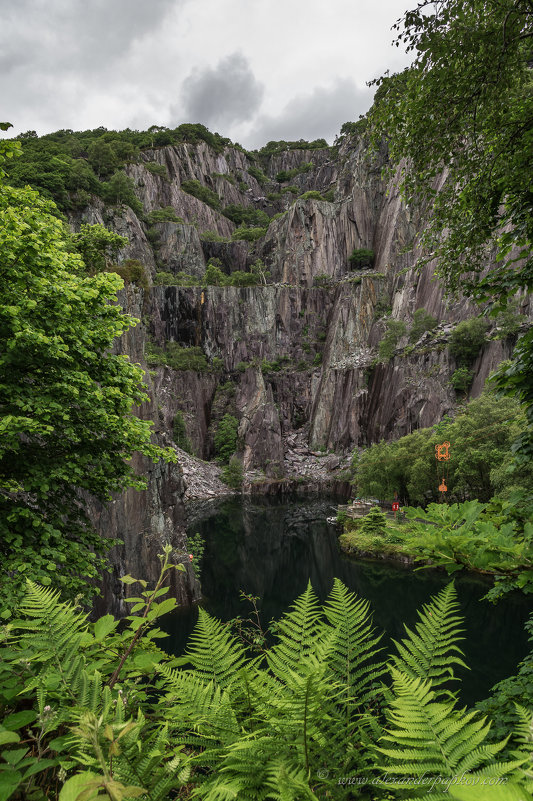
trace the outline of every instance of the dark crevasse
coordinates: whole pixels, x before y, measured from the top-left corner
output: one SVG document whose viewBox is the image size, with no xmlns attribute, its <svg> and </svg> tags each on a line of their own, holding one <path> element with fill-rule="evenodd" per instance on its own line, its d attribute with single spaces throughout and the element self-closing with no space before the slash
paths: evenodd
<svg viewBox="0 0 533 801">
<path fill-rule="evenodd" d="M 380 561 L 358 560 L 344 556 L 338 549 L 336 526 L 325 521 L 336 509 L 333 500 L 285 500 L 254 498 L 228 500 L 192 513 L 189 533 L 201 532 L 206 544 L 201 577 L 205 608 L 211 614 L 225 621 L 238 615 L 247 616 L 250 607 L 239 599 L 240 590 L 261 598 L 260 607 L 263 623 L 278 618 L 305 589 L 309 580 L 320 599 L 325 599 L 331 588 L 334 577 L 338 577 L 353 591 L 371 602 L 376 626 L 386 634 L 384 644 L 389 648 L 391 639 L 402 638 L 405 622 L 411 629 L 417 620 L 416 610 L 451 580 L 444 572 L 436 570 L 418 570 Z M 465 639 L 462 644 L 470 671 L 462 670 L 459 674 L 462 681 L 461 699 L 469 705 L 485 697 L 496 682 L 516 672 L 517 665 L 529 650 L 524 628 L 532 603 L 526 596 L 518 594 L 507 597 L 495 606 L 481 599 L 491 585 L 490 580 L 468 574 L 457 574 L 455 579 L 462 613 L 465 617 Z M 185 650 L 187 639 L 197 619 L 197 608 L 181 610 L 165 619 L 165 628 L 171 635 L 164 643 L 168 651 L 179 654 Z"/>
</svg>

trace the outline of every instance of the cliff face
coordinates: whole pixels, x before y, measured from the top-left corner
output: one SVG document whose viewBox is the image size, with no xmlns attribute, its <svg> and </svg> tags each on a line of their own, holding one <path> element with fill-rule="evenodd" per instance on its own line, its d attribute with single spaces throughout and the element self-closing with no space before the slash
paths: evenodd
<svg viewBox="0 0 533 801">
<path fill-rule="evenodd" d="M 385 438 L 394 438 L 437 422 L 458 403 L 449 379 L 456 367 L 446 346 L 454 324 L 479 313 L 466 299 L 446 300 L 429 264 L 420 274 L 414 269 L 418 254 L 410 245 L 424 223 L 423 214 L 405 206 L 392 184 L 386 187 L 380 175 L 386 152 L 370 156 L 360 138 L 345 139 L 336 149 L 286 151 L 255 162 L 235 147 L 216 154 L 205 143 L 161 148 L 141 154 L 143 161 L 127 167 L 146 214 L 170 206 L 182 221 L 147 223 L 127 207 L 105 207 L 100 201 L 87 208 L 71 222 L 101 222 L 130 239 L 117 260 L 137 258 L 145 265 L 150 283 L 158 272 L 185 272 L 201 280 L 209 258 L 218 258 L 225 273 L 247 270 L 259 258 L 269 270 L 268 284 L 248 287 L 152 286 L 146 294 L 130 285 L 122 302 L 144 322 L 118 346 L 146 367 L 150 401 L 139 413 L 155 422 L 155 435 L 166 444 L 171 442 L 175 416 L 181 412 L 193 453 L 207 462 L 214 457 L 213 431 L 225 412 L 239 419 L 239 447 L 250 490 L 263 478 L 284 486 L 325 486 L 341 473 L 353 448 Z M 215 495 L 222 491 L 214 469 L 178 451 L 177 465 L 138 466 L 149 475 L 146 493 L 127 493 L 106 509 L 93 512 L 101 529 L 126 541 L 115 554 L 116 571 L 144 575 L 157 569 L 156 553 L 162 541 L 169 538 L 181 553 L 186 548 L 183 498 Z M 412 343 L 403 335 L 388 363 L 376 363 L 377 346 L 390 319 L 403 321 L 409 330 L 416 309 L 424 309 L 438 320 L 438 328 Z M 181 370 L 145 364 L 147 348 L 165 355 L 170 342 L 201 349 L 208 363 L 202 370 Z M 253 243 L 232 238 L 237 226 L 221 212 L 229 204 L 265 212 L 272 219 L 265 235 Z M 490 339 L 491 331 L 473 366 L 472 397 L 480 393 L 488 373 L 512 351 L 513 340 Z M 373 249 L 375 258 L 372 270 L 350 271 L 348 259 L 354 248 Z M 217 194 L 220 202 L 214 208 L 183 189 L 191 179 Z M 197 591 L 191 576 L 175 591 L 182 601 L 190 600 Z M 296 196 L 310 191 L 327 194 L 329 201 Z M 291 177 L 281 185 L 275 178 L 281 171 Z M 524 298 L 522 312 L 532 312 Z"/>
</svg>

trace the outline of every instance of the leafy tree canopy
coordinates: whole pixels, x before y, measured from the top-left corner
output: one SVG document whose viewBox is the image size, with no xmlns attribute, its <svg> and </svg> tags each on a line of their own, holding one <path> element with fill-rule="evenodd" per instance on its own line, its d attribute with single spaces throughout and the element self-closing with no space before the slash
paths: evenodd
<svg viewBox="0 0 533 801">
<path fill-rule="evenodd" d="M 533 8 L 528 0 L 423 0 L 396 24 L 397 43 L 415 55 L 413 65 L 400 74 L 379 79 L 375 103 L 370 115 L 374 140 L 377 144 L 384 132 L 388 137 L 392 165 L 402 164 L 400 182 L 407 200 L 429 203 L 432 210 L 420 239 L 429 260 L 437 256 L 437 272 L 450 290 L 461 290 L 481 302 L 489 301 L 501 308 L 517 291 L 533 288 L 533 223 L 530 172 L 533 155 L 533 90 L 530 65 L 533 30 Z M 533 387 L 530 377 L 533 364 L 533 334 L 532 330 L 518 342 L 513 365 L 498 376 L 500 389 L 515 394 L 528 405 L 529 433 L 521 439 L 522 454 L 533 453 Z M 486 271 L 491 252 L 497 254 Z"/>
<path fill-rule="evenodd" d="M 88 524 L 85 507 L 88 495 L 107 502 L 112 492 L 144 485 L 128 461 L 137 450 L 155 460 L 171 455 L 150 443 L 150 424 L 134 417 L 131 408 L 147 399 L 142 387 L 142 370 L 122 356 L 110 353 L 114 339 L 137 322 L 113 302 L 123 281 L 116 275 L 103 272 L 88 278 L 80 255 L 69 252 L 69 244 L 55 206 L 32 190 L 0 185 L 0 250 L 3 256 L 0 277 L 0 583 L 4 597 L 15 597 L 26 572 L 43 584 L 54 584 L 70 596 L 80 593 L 85 597 L 92 591 L 86 580 L 99 575 L 106 545 Z M 11 143 L 0 143 L 0 160 L 5 154 Z"/>
</svg>

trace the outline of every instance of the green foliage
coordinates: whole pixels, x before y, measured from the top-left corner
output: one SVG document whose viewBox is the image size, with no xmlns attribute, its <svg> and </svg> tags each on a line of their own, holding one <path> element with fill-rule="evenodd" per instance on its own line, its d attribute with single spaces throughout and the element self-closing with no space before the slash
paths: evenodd
<svg viewBox="0 0 533 801">
<path fill-rule="evenodd" d="M 464 366 L 454 371 L 449 382 L 457 392 L 466 393 L 471 385 L 473 378 L 473 372 L 468 367 Z"/>
<path fill-rule="evenodd" d="M 274 140 L 269 142 L 262 148 L 258 152 L 259 156 L 271 156 L 280 154 L 286 151 L 295 150 L 304 150 L 323 149 L 328 147 L 327 141 L 322 138 L 311 141 L 307 141 L 302 139 L 296 141 Z"/>
<path fill-rule="evenodd" d="M 445 0 L 433 14 L 417 9 L 406 13 L 396 26 L 399 33 L 397 43 L 409 47 L 415 58 L 411 67 L 398 75 L 382 78 L 371 115 L 373 140 L 377 147 L 385 134 L 389 142 L 392 170 L 401 163 L 401 184 L 408 203 L 428 203 L 429 211 L 421 239 L 426 261 L 437 259 L 437 272 L 452 291 L 459 290 L 483 304 L 488 301 L 503 309 L 518 290 L 530 291 L 533 286 L 533 221 L 528 173 L 531 156 L 530 123 L 533 113 L 533 99 L 528 49 L 531 41 L 531 10 L 527 3 L 505 0 L 487 12 L 486 6 L 477 0 L 466 5 L 460 0 Z M 529 334 L 513 357 L 514 370 L 499 372 L 500 391 L 520 398 L 528 404 L 528 426 L 516 446 L 530 460 L 533 452 L 533 390 L 530 378 L 533 359 L 533 333 Z M 447 176 L 435 193 L 435 180 L 446 167 Z M 496 250 L 496 259 L 489 257 Z"/>
<path fill-rule="evenodd" d="M 306 192 L 299 196 L 299 200 L 316 199 L 314 200 L 324 201 L 324 198 L 320 192 L 316 190 L 311 190 Z"/>
<path fill-rule="evenodd" d="M 188 274 L 183 271 L 179 271 L 175 273 L 165 272 L 157 272 L 153 282 L 155 286 L 200 286 L 202 282 L 198 277 Z"/>
<path fill-rule="evenodd" d="M 250 267 L 250 271 L 257 279 L 261 283 L 265 285 L 267 284 L 267 280 L 271 275 L 271 274 L 267 267 L 259 257 Z"/>
<path fill-rule="evenodd" d="M 358 528 L 361 533 L 371 535 L 384 536 L 387 522 L 385 514 L 381 511 L 379 507 L 373 506 L 363 518 Z"/>
<path fill-rule="evenodd" d="M 229 414 L 225 414 L 218 424 L 214 437 L 215 450 L 217 455 L 223 463 L 229 463 L 231 457 L 236 450 L 237 442 L 237 435 L 239 424 L 237 418 Z"/>
<path fill-rule="evenodd" d="M 247 171 L 252 177 L 256 179 L 261 186 L 264 186 L 269 181 L 268 177 L 261 169 L 254 166 L 249 166 Z"/>
<path fill-rule="evenodd" d="M 451 443 L 451 458 L 447 465 L 449 496 L 455 500 L 474 498 L 487 501 L 497 492 L 502 493 L 508 488 L 528 488 L 531 481 L 530 464 L 522 470 L 511 469 L 511 443 L 523 427 L 524 415 L 519 405 L 510 399 L 500 399 L 486 390 L 480 397 L 469 402 L 453 422 L 449 419 L 435 427 L 420 430 L 394 441 L 376 443 L 360 454 L 356 470 L 355 481 L 359 495 L 392 499 L 396 491 L 405 503 L 425 504 L 430 499 L 437 500 L 440 477 L 436 472 L 435 445 L 447 440 Z"/>
<path fill-rule="evenodd" d="M 409 335 L 409 341 L 412 343 L 416 343 L 425 332 L 434 330 L 438 323 L 437 319 L 430 314 L 423 308 L 419 308 L 414 312 L 413 321 Z"/>
<path fill-rule="evenodd" d="M 173 207 L 171 205 L 166 207 L 152 210 L 147 216 L 147 221 L 149 225 L 153 225 L 159 222 L 168 222 L 183 223 L 183 219 L 177 215 Z"/>
<path fill-rule="evenodd" d="M 26 598 L 17 618 L 5 629 L 1 642 L 0 741 L 3 746 L 0 758 L 0 789 L 3 798 L 15 801 L 38 801 L 59 796 L 64 801 L 73 801 L 83 792 L 89 797 L 117 801 L 147 794 L 154 801 L 164 801 L 188 780 L 190 772 L 180 746 L 173 741 L 162 707 L 154 707 L 153 700 L 158 680 L 150 687 L 146 681 L 158 663 L 170 660 L 155 644 L 156 638 L 166 636 L 153 625 L 157 619 L 175 607 L 175 598 L 160 599 L 169 590 L 164 585 L 171 569 L 184 567 L 169 563 L 170 546 L 166 546 L 159 579 L 153 590 L 141 590 L 141 597 L 127 600 L 134 602 L 137 614 L 127 615 L 119 634 L 117 621 L 109 614 L 92 623 L 72 605 L 60 601 L 59 594 L 28 581 Z M 123 580 L 129 585 L 137 581 L 126 575 Z"/>
<path fill-rule="evenodd" d="M 241 226 L 234 231 L 232 235 L 232 241 L 238 241 L 240 240 L 252 242 L 256 241 L 266 235 L 267 228 L 256 227 L 248 228 Z"/>
<path fill-rule="evenodd" d="M 205 540 L 199 532 L 192 535 L 188 535 L 187 540 L 188 548 L 189 552 L 193 557 L 192 563 L 196 577 L 200 580 L 202 562 L 205 549 Z"/>
<path fill-rule="evenodd" d="M 204 231 L 200 233 L 200 238 L 202 241 L 213 242 L 229 242 L 230 240 L 229 238 L 221 235 L 213 231 Z"/>
<path fill-rule="evenodd" d="M 298 175 L 308 172 L 314 168 L 313 162 L 302 162 L 299 166 L 287 171 L 288 170 L 283 170 L 277 173 L 275 180 L 279 183 L 285 183 L 290 181 Z"/>
<path fill-rule="evenodd" d="M 203 372 L 208 370 L 209 366 L 205 355 L 200 346 L 187 347 L 175 342 L 167 342 L 165 348 L 153 345 L 147 345 L 145 356 L 146 360 L 149 365 L 162 366 L 167 366 L 177 371 L 182 371 L 191 370 L 197 372 Z"/>
<path fill-rule="evenodd" d="M 143 208 L 142 204 L 135 194 L 135 189 L 133 179 L 129 178 L 124 171 L 118 171 L 113 174 L 109 180 L 102 185 L 101 193 L 105 201 L 112 204 L 122 205 L 124 204 L 128 206 L 138 215 L 143 214 Z"/>
<path fill-rule="evenodd" d="M 107 269 L 117 274 L 123 279 L 126 284 L 133 283 L 147 292 L 149 288 L 149 282 L 145 267 L 141 262 L 136 259 L 127 259 L 119 265 L 113 265 Z"/>
<path fill-rule="evenodd" d="M 533 709 L 533 617 L 531 614 L 525 627 L 529 634 L 529 641 L 531 645 L 530 652 L 518 666 L 517 674 L 500 682 L 493 687 L 489 698 L 475 705 L 482 714 L 490 716 L 494 723 L 494 726 L 489 735 L 490 740 L 497 740 L 509 735 L 509 733 L 515 731 L 519 720 L 517 709 L 518 703 Z M 516 740 L 512 739 L 512 747 L 516 748 Z"/>
<path fill-rule="evenodd" d="M 361 115 L 359 119 L 355 122 L 348 121 L 343 124 L 340 129 L 340 136 L 343 136 L 357 134 L 361 135 L 367 130 L 368 126 L 368 122 L 367 118 Z"/>
<path fill-rule="evenodd" d="M 386 323 L 386 331 L 378 346 L 378 352 L 380 361 L 384 363 L 388 362 L 394 355 L 400 340 L 406 333 L 407 329 L 405 324 L 402 320 L 389 319 Z"/>
<path fill-rule="evenodd" d="M 149 162 L 143 162 L 143 167 L 151 173 L 158 176 L 168 180 L 168 173 L 166 167 L 162 164 L 158 162 L 151 161 Z"/>
<path fill-rule="evenodd" d="M 223 210 L 223 215 L 239 226 L 254 228 L 255 227 L 268 227 L 270 219 L 266 213 L 260 209 L 256 209 L 252 207 L 235 204 L 227 205 Z"/>
<path fill-rule="evenodd" d="M 86 498 L 91 495 L 105 503 L 112 493 L 130 487 L 144 487 L 144 481 L 136 475 L 129 461 L 137 450 L 156 460 L 170 455 L 150 443 L 150 424 L 133 416 L 132 408 L 147 399 L 142 386 L 143 371 L 112 351 L 114 340 L 137 322 L 116 305 L 116 292 L 123 284 L 118 276 L 103 272 L 88 278 L 80 256 L 69 252 L 62 223 L 55 216 L 56 209 L 31 189 L 17 189 L 0 185 L 0 248 L 3 258 L 0 280 L 0 365 L 2 402 L 0 428 L 0 544 L 3 596 L 15 600 L 27 574 L 44 584 L 60 587 L 66 594 L 87 596 L 95 591 L 86 579 L 97 577 L 106 564 L 101 558 L 111 543 L 100 538 L 89 525 L 85 510 Z"/>
<path fill-rule="evenodd" d="M 188 453 L 192 453 L 192 446 L 187 433 L 187 429 L 185 419 L 182 411 L 178 410 L 174 416 L 173 423 L 173 440 L 177 446 Z"/>
<path fill-rule="evenodd" d="M 443 685 L 463 663 L 457 646 L 461 625 L 453 584 L 441 592 L 421 611 L 415 632 L 408 630 L 389 669 L 380 651 L 380 636 L 373 627 L 369 603 L 350 593 L 338 579 L 322 608 L 310 585 L 274 628 L 272 646 L 268 647 L 259 623 L 249 630 L 261 657 L 247 655 L 243 642 L 202 609 L 184 659 L 175 660 L 156 647 L 155 639 L 163 634 L 152 625 L 175 604 L 174 599 L 161 600 L 171 566 L 167 545 L 157 585 L 129 599 L 134 606 L 122 629 L 110 614 L 92 624 L 71 605 L 61 603 L 56 594 L 30 584 L 27 599 L 17 620 L 8 627 L 0 667 L 3 687 L 8 682 L 12 695 L 0 695 L 5 726 L 0 729 L 3 777 L 12 777 L 12 801 L 40 801 L 61 787 L 61 801 L 76 799 L 80 792 L 100 791 L 100 797 L 114 800 L 144 795 L 154 801 L 191 793 L 207 801 L 228 798 L 314 800 L 326 794 L 341 801 L 353 798 L 352 788 L 338 781 L 338 776 L 361 776 L 379 792 L 384 773 L 402 777 L 430 777 L 437 786 L 475 768 L 480 775 L 508 776 L 526 797 L 530 713 L 523 709 L 518 730 L 522 739 L 518 758 L 506 763 L 498 756 L 504 744 L 488 742 L 488 723 L 457 707 L 455 698 Z M 410 796 L 424 799 L 447 798 L 423 781 L 414 781 Z M 394 776 L 387 776 L 386 788 L 394 787 Z M 392 692 L 382 681 L 393 678 Z M 123 582 L 134 585 L 136 580 L 126 575 Z M 28 773 L 41 777 L 37 787 Z"/>
<path fill-rule="evenodd" d="M 121 236 L 107 229 L 102 224 L 82 224 L 78 233 L 72 234 L 70 238 L 72 244 L 75 249 L 82 257 L 89 274 L 93 275 L 110 267 L 112 260 L 116 258 L 120 249 L 126 245 L 128 241 L 126 237 Z"/>
<path fill-rule="evenodd" d="M 475 360 L 481 348 L 486 342 L 487 321 L 483 318 L 478 317 L 463 321 L 455 327 L 450 338 L 449 347 L 450 353 L 455 359 L 459 367 L 470 367 Z"/>
<path fill-rule="evenodd" d="M 486 597 L 494 600 L 504 593 L 518 588 L 527 593 L 533 592 L 533 525 L 530 521 L 520 523 L 512 518 L 512 502 L 506 502 L 499 508 L 493 504 L 482 504 L 475 500 L 459 504 L 431 504 L 424 510 L 417 508 L 406 509 L 405 515 L 411 521 L 402 543 L 405 552 L 414 554 L 421 560 L 431 559 L 431 563 L 445 567 L 451 574 L 463 568 L 490 573 L 496 576 L 497 581 Z"/>
<path fill-rule="evenodd" d="M 359 249 L 355 248 L 348 259 L 351 269 L 370 269 L 374 266 L 375 258 L 374 250 L 361 248 Z"/>
<path fill-rule="evenodd" d="M 333 283 L 333 278 L 329 275 L 324 273 L 315 276 L 313 280 L 313 286 L 320 288 L 327 288 L 331 287 Z"/>
<path fill-rule="evenodd" d="M 229 285 L 229 277 L 221 270 L 221 263 L 219 259 L 213 258 L 209 260 L 203 280 L 205 285 L 220 286 L 225 286 Z"/>
<path fill-rule="evenodd" d="M 180 188 L 185 192 L 195 197 L 207 205 L 216 210 L 221 210 L 221 202 L 219 196 L 212 190 L 195 179 L 191 179 L 182 182 Z"/>
<path fill-rule="evenodd" d="M 221 472 L 221 480 L 231 488 L 237 490 L 241 489 L 244 477 L 242 461 L 234 454 L 230 458 L 228 464 L 223 466 Z"/>
</svg>

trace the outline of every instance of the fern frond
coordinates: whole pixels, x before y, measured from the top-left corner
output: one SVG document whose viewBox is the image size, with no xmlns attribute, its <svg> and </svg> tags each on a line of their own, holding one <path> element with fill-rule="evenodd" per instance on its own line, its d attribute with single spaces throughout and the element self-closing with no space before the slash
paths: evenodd
<svg viewBox="0 0 533 801">
<path fill-rule="evenodd" d="M 319 629 L 320 609 L 318 600 L 309 582 L 307 587 L 303 594 L 297 598 L 292 607 L 290 612 L 286 613 L 277 624 L 277 644 L 270 649 L 267 655 L 267 662 L 275 677 L 283 681 L 287 668 L 292 668 L 297 665 L 311 653 L 315 653 L 319 644 Z"/>
<path fill-rule="evenodd" d="M 334 579 L 333 587 L 324 607 L 324 612 L 328 622 L 324 627 L 324 636 L 328 635 L 327 660 L 336 680 L 345 685 L 348 692 L 353 693 L 355 706 L 364 706 L 371 701 L 375 694 L 380 677 L 386 672 L 386 663 L 377 657 L 382 649 L 378 647 L 382 636 L 373 628 L 369 601 L 359 598 L 347 589 L 339 579 Z"/>
<path fill-rule="evenodd" d="M 438 688 L 447 681 L 456 680 L 453 670 L 454 665 L 469 669 L 462 659 L 463 653 L 456 643 L 463 639 L 461 635 L 464 619 L 458 614 L 459 608 L 456 591 L 452 581 L 427 604 L 423 605 L 422 611 L 418 611 L 419 621 L 415 626 L 415 632 L 405 626 L 407 637 L 400 642 L 394 641 L 399 654 L 391 656 L 392 663 L 397 670 L 412 678 L 418 678 L 431 681 L 433 687 Z M 443 694 L 454 697 L 451 692 L 442 690 Z"/>
<path fill-rule="evenodd" d="M 198 621 L 189 640 L 189 645 L 185 653 L 192 666 L 194 675 L 206 682 L 212 681 L 217 686 L 223 689 L 229 688 L 235 681 L 240 670 L 246 662 L 246 655 L 243 647 L 229 632 L 227 628 L 219 621 L 200 608 Z"/>
<path fill-rule="evenodd" d="M 504 747 L 505 742 L 490 744 L 485 741 L 490 726 L 482 719 L 476 719 L 477 712 L 455 711 L 451 702 L 437 702 L 438 696 L 429 682 L 417 677 L 413 678 L 393 668 L 392 672 L 395 697 L 386 715 L 390 726 L 381 740 L 387 747 L 379 746 L 376 750 L 388 760 L 380 768 L 386 772 L 406 776 L 437 775 L 443 777 L 451 777 L 467 772 L 487 768 L 495 763 L 494 757 Z M 499 775 L 516 770 L 516 763 L 498 763 Z M 387 785 L 391 787 L 415 788 L 420 785 L 407 783 Z"/>
</svg>

